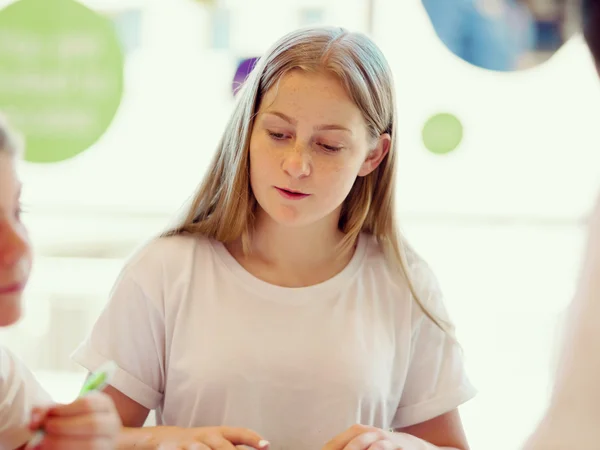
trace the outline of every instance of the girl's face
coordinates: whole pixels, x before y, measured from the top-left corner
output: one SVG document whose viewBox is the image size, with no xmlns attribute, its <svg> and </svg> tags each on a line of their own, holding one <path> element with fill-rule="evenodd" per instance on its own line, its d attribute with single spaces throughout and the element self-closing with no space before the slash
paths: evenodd
<svg viewBox="0 0 600 450">
<path fill-rule="evenodd" d="M 361 112 L 334 76 L 322 73 L 312 73 L 296 70 L 288 73 L 269 91 L 264 95 L 253 127 L 250 144 L 250 174 L 252 190 L 261 208 L 277 223 L 289 226 L 306 226 L 339 213 L 342 205 L 358 176 L 366 176 L 377 167 L 389 150 L 390 138 L 386 133 L 374 142 L 369 133 Z"/>
<path fill-rule="evenodd" d="M 15 158 L 8 154 L 0 151 L 0 326 L 6 326 L 14 323 L 21 317 L 21 303 L 22 293 L 30 273 L 32 261 L 32 254 L 27 232 L 20 218 L 20 194 L 21 186 L 16 173 Z"/>
</svg>

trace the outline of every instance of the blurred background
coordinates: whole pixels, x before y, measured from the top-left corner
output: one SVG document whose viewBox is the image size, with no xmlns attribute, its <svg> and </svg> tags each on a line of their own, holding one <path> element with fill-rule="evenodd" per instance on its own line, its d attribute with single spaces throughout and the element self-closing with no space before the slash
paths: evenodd
<svg viewBox="0 0 600 450">
<path fill-rule="evenodd" d="M 85 374 L 68 357 L 90 330 L 127 256 L 166 226 L 195 189 L 205 171 L 235 100 L 231 87 L 240 62 L 261 55 L 275 39 L 294 28 L 315 24 L 337 25 L 370 34 L 383 49 L 395 74 L 398 95 L 400 168 L 397 205 L 405 234 L 438 275 L 467 357 L 468 371 L 480 395 L 461 409 L 473 449 L 500 450 L 516 448 L 534 426 L 547 401 L 555 345 L 563 312 L 572 296 L 584 242 L 583 224 L 600 186 L 600 157 L 597 125 L 600 112 L 600 82 L 574 20 L 562 1 L 472 0 L 222 0 L 211 2 L 184 0 L 86 0 L 81 3 L 112 21 L 125 57 L 123 97 L 112 124 L 97 142 L 75 157 L 52 163 L 23 162 L 20 167 L 24 188 L 25 219 L 35 246 L 35 268 L 26 296 L 26 318 L 16 326 L 0 333 L 0 340 L 23 358 L 58 401 L 70 401 L 77 393 Z M 523 34 L 506 31 L 489 32 L 498 16 L 514 13 Z M 458 13 L 470 9 L 470 37 L 456 37 L 466 30 Z M 495 47 L 501 56 L 482 62 L 475 55 Z M 462 52 L 456 42 L 471 42 L 471 50 Z M 455 25 L 444 24 L 453 15 Z"/>
<path fill-rule="evenodd" d="M 583 0 L 421 0 L 431 19 L 437 34 L 453 53 L 466 61 L 479 67 L 491 70 L 508 71 L 527 69 L 546 61 L 581 28 Z"/>
</svg>

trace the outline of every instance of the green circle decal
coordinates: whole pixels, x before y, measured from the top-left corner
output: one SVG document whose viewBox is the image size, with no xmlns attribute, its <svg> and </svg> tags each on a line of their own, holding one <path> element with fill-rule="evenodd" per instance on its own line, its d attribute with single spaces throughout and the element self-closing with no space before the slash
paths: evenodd
<svg viewBox="0 0 600 450">
<path fill-rule="evenodd" d="M 444 154 L 449 153 L 456 149 L 462 141 L 463 135 L 463 126 L 459 119 L 454 115 L 447 113 L 441 113 L 435 115 L 428 119 L 423 128 L 422 132 L 422 136 L 425 147 L 434 154 Z"/>
<path fill-rule="evenodd" d="M 19 130 L 26 139 L 25 159 L 30 162 L 48 163 L 66 160 L 80 154 L 96 142 L 109 127 L 121 102 L 123 88 L 124 56 L 115 30 L 109 20 L 74 0 L 20 0 L 0 10 L 0 109 Z"/>
</svg>

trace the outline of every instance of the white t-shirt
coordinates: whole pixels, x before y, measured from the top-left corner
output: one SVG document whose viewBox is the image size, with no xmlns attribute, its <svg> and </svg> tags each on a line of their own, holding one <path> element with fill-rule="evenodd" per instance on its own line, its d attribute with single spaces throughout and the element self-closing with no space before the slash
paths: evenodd
<svg viewBox="0 0 600 450">
<path fill-rule="evenodd" d="M 184 236 L 155 239 L 129 260 L 114 288 L 109 301 L 90 334 L 73 355 L 73 359 L 91 371 L 109 359 L 119 366 L 112 386 L 145 407 L 156 410 L 157 424 L 186 427 L 235 426 L 252 428 L 272 443 L 272 450 L 302 450 L 319 448 L 334 436 L 357 423 L 385 428 L 399 428 L 426 421 L 453 410 L 476 394 L 465 374 L 460 347 L 427 318 L 411 299 L 406 282 L 392 275 L 374 238 L 362 234 L 351 262 L 338 275 L 320 284 L 303 288 L 285 288 L 266 283 L 247 272 L 221 243 L 204 238 Z M 412 274 L 423 301 L 437 314 L 447 318 L 438 284 L 423 260 L 412 259 Z"/>
<path fill-rule="evenodd" d="M 38 406 L 47 406 L 53 403 L 48 393 L 45 392 L 33 375 L 17 357 L 8 350 L 0 346 L 0 450 L 12 450 L 20 447 L 28 441 L 32 433 L 27 429 L 32 408 Z"/>
</svg>

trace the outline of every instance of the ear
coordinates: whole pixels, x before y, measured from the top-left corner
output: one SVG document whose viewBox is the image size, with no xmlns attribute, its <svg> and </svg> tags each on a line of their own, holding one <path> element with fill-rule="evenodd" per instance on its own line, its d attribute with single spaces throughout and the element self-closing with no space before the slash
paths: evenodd
<svg viewBox="0 0 600 450">
<path fill-rule="evenodd" d="M 385 133 L 380 136 L 374 149 L 370 151 L 366 159 L 362 165 L 358 174 L 358 176 L 364 177 L 368 175 L 374 171 L 380 164 L 388 153 L 390 149 L 391 145 L 391 136 L 387 133 Z"/>
</svg>

